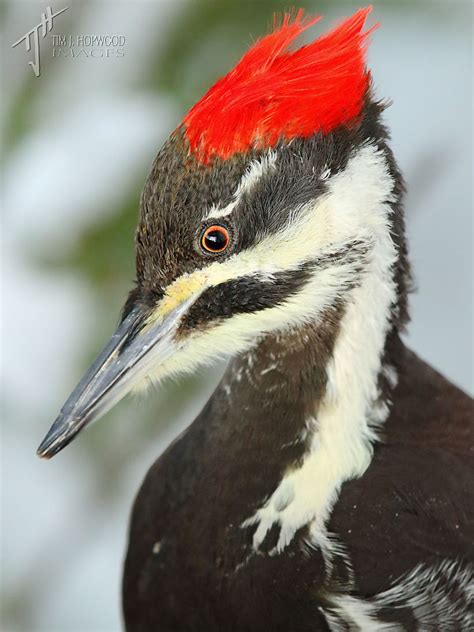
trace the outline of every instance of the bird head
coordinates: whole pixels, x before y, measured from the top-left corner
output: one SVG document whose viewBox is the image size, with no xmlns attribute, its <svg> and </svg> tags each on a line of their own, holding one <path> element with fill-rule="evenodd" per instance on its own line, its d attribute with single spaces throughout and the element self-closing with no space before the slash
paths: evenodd
<svg viewBox="0 0 474 632">
<path fill-rule="evenodd" d="M 319 18 L 306 20 L 301 12 L 285 18 L 270 34 L 255 43 L 230 73 L 219 80 L 185 117 L 157 155 L 143 191 L 136 240 L 137 282 L 126 304 L 117 331 L 71 395 L 39 449 L 40 456 L 50 457 L 67 445 L 84 426 L 102 415 L 127 394 L 149 382 L 191 371 L 218 358 L 244 353 L 264 336 L 295 329 L 322 318 L 327 309 L 344 302 L 360 279 L 379 244 L 393 228 L 388 209 L 397 196 L 396 168 L 385 142 L 386 132 L 379 120 L 380 106 L 370 98 L 370 76 L 365 63 L 368 32 L 363 30 L 369 8 L 363 9 L 311 43 L 296 50 L 288 50 L 292 41 Z M 381 256 L 393 257 L 392 249 Z"/>
</svg>

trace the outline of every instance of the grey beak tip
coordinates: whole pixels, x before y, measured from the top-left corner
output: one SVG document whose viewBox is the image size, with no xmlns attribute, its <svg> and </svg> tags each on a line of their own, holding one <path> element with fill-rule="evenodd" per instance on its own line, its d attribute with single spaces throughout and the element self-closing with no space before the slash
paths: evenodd
<svg viewBox="0 0 474 632">
<path fill-rule="evenodd" d="M 65 447 L 75 436 L 81 427 L 70 429 L 64 416 L 60 414 L 53 424 L 43 440 L 37 450 L 37 454 L 40 458 L 49 459 L 55 455 Z"/>
<path fill-rule="evenodd" d="M 37 449 L 36 453 L 40 458 L 49 459 L 57 453 L 61 448 L 61 444 L 56 443 L 57 438 L 56 433 L 52 432 L 53 428 L 45 437 Z"/>
<path fill-rule="evenodd" d="M 43 446 L 43 442 L 38 448 L 36 452 L 37 456 L 43 459 L 48 460 L 52 457 L 47 451 L 46 446 Z"/>
<path fill-rule="evenodd" d="M 55 452 L 53 452 L 48 448 L 50 448 L 49 441 L 43 440 L 38 449 L 37 447 L 36 453 L 40 458 L 48 460 L 53 456 L 54 456 Z"/>
</svg>

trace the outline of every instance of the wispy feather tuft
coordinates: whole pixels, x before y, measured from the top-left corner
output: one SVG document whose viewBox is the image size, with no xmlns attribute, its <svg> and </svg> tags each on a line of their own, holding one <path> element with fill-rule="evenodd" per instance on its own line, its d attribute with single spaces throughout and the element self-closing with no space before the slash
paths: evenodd
<svg viewBox="0 0 474 632">
<path fill-rule="evenodd" d="M 303 18 L 303 11 L 299 10 L 293 20 L 290 14 L 285 14 L 280 25 L 275 21 L 275 30 L 255 43 L 232 70 L 218 81 L 184 118 L 183 123 L 190 149 L 202 163 L 207 163 L 214 157 L 225 159 L 238 152 L 244 152 L 253 147 L 273 147 L 280 138 L 307 137 L 319 131 L 326 133 L 341 125 L 348 124 L 357 119 L 361 111 L 370 76 L 365 65 L 367 38 L 372 29 L 363 32 L 365 20 L 371 10 L 370 6 L 359 11 L 313 42 L 294 51 L 287 51 L 291 42 L 305 30 L 316 23 L 321 17 Z"/>
</svg>

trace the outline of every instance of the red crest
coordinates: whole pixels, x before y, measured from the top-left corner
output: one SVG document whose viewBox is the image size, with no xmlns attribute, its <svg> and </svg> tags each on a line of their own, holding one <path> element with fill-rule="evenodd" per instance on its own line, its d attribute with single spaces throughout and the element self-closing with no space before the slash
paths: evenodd
<svg viewBox="0 0 474 632">
<path fill-rule="evenodd" d="M 326 133 L 341 125 L 350 123 L 360 115 L 370 76 L 365 64 L 367 37 L 372 30 L 363 32 L 365 20 L 371 10 L 370 6 L 360 10 L 333 29 L 311 43 L 293 51 L 287 51 L 291 42 L 305 30 L 316 23 L 320 18 L 305 19 L 300 9 L 293 20 L 289 14 L 285 14 L 281 26 L 275 25 L 274 31 L 256 42 L 229 73 L 220 79 L 188 113 L 183 120 L 184 129 L 192 152 L 200 162 L 207 163 L 215 156 L 225 159 L 238 152 L 244 152 L 253 147 L 272 147 L 281 138 L 307 137 L 319 131 Z"/>
</svg>

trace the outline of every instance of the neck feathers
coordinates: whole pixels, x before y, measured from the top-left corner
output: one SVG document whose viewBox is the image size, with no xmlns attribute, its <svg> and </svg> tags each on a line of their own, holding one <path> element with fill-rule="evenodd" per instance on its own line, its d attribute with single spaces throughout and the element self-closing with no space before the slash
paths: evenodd
<svg viewBox="0 0 474 632">
<path fill-rule="evenodd" d="M 398 333 L 406 318 L 404 223 L 399 219 L 401 183 L 387 147 L 368 145 L 361 149 L 344 171 L 334 177 L 330 194 L 334 211 L 343 214 L 352 211 L 349 196 L 357 196 L 350 184 L 360 187 L 358 212 L 362 214 L 360 239 L 370 232 L 364 263 L 354 270 L 355 280 L 337 302 L 321 313 L 316 321 L 294 331 L 264 340 L 230 369 L 230 380 L 245 379 L 248 390 L 259 389 L 266 401 L 272 392 L 273 398 L 306 402 L 294 430 L 293 441 L 303 445 L 301 457 L 285 465 L 280 482 L 270 495 L 243 524 L 254 529 L 253 544 L 255 550 L 261 549 L 269 531 L 278 525 L 279 535 L 272 552 L 281 553 L 303 526 L 309 529 L 311 541 L 327 553 L 330 549 L 326 525 L 342 484 L 346 481 L 362 476 L 370 463 L 379 432 L 390 411 L 391 392 L 397 383 L 396 356 Z M 365 181 L 359 177 L 361 172 L 368 173 Z"/>
</svg>

